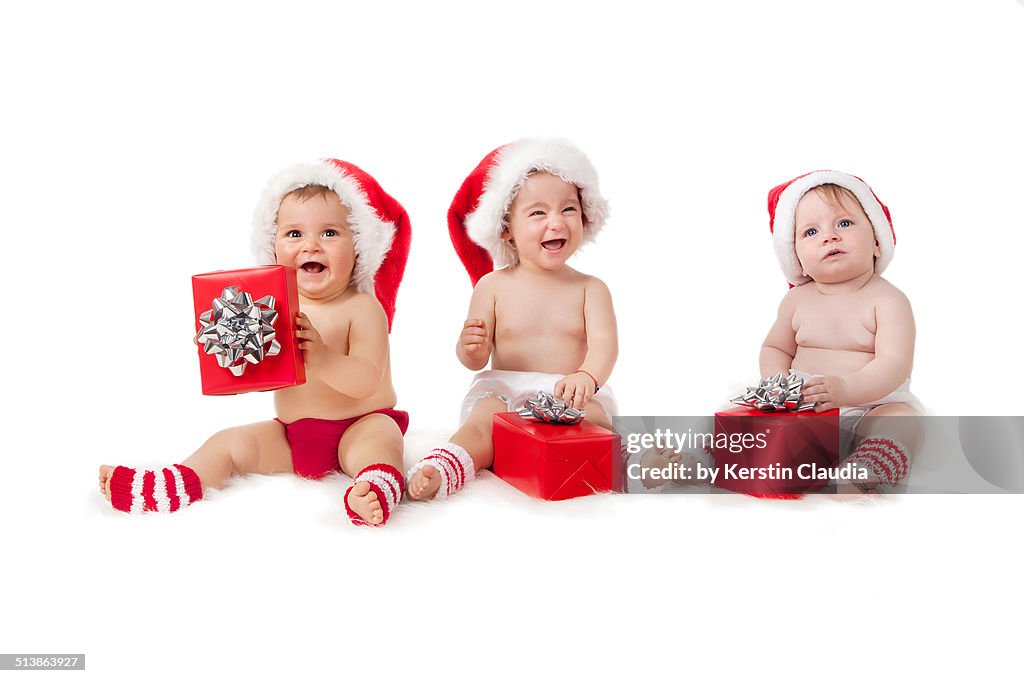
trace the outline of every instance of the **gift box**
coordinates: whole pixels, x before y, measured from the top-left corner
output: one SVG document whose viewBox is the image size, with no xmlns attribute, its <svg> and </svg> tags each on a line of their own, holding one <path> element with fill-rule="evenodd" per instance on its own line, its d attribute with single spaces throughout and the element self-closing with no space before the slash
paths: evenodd
<svg viewBox="0 0 1024 683">
<path fill-rule="evenodd" d="M 765 412 L 755 408 L 739 408 L 715 413 L 714 466 L 719 470 L 713 485 L 719 488 L 760 497 L 799 497 L 805 493 L 829 485 L 833 479 L 822 476 L 838 466 L 840 437 L 839 409 L 817 413 L 812 411 L 796 412 L 783 411 Z"/>
<path fill-rule="evenodd" d="M 492 468 L 494 474 L 530 496 L 545 500 L 561 500 L 613 490 L 613 465 L 619 458 L 619 435 L 585 420 L 575 425 L 551 424 L 527 420 L 514 413 L 496 413 L 493 419 L 494 458 Z"/>
<path fill-rule="evenodd" d="M 287 266 L 273 265 L 246 269 L 219 271 L 192 276 L 202 393 L 206 395 L 223 395 L 272 390 L 303 384 L 305 380 L 304 362 L 294 332 L 299 303 L 295 269 Z"/>
</svg>

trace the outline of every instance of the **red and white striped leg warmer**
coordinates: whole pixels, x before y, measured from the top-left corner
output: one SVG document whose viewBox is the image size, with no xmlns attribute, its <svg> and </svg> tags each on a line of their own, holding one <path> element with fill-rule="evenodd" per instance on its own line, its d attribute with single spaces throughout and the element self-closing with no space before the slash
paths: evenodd
<svg viewBox="0 0 1024 683">
<path fill-rule="evenodd" d="M 434 449 L 408 471 L 407 478 L 411 479 L 415 474 L 428 465 L 433 467 L 440 473 L 441 483 L 437 493 L 437 497 L 446 497 L 464 486 L 476 474 L 473 462 L 467 451 L 454 443 L 448 443 Z"/>
<path fill-rule="evenodd" d="M 157 512 L 174 512 L 202 498 L 202 485 L 196 473 L 189 467 L 180 464 L 157 471 L 137 470 L 120 466 L 116 467 L 110 479 L 111 502 L 114 508 L 128 513 Z"/>
<path fill-rule="evenodd" d="M 882 435 L 870 435 L 859 444 L 847 461 L 864 467 L 876 476 L 882 483 L 893 484 L 897 483 L 909 473 L 909 460 L 907 448 L 901 443 Z"/>
<path fill-rule="evenodd" d="M 359 472 L 355 478 L 353 484 L 345 493 L 344 502 L 346 510 L 351 521 L 356 525 L 383 526 L 388 520 L 392 512 L 397 506 L 401 500 L 405 489 L 405 482 L 399 470 L 388 464 L 381 463 L 368 466 Z M 382 509 L 383 516 L 381 522 L 375 525 L 365 521 L 351 508 L 348 501 L 349 495 L 357 482 L 367 481 L 371 491 L 375 492 Z"/>
</svg>

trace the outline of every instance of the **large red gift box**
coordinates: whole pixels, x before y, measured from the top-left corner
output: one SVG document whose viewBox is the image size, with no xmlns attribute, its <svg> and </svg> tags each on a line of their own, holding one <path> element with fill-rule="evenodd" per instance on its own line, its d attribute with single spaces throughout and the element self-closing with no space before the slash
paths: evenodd
<svg viewBox="0 0 1024 683">
<path fill-rule="evenodd" d="M 576 425 L 559 425 L 525 420 L 516 413 L 496 413 L 493 418 L 493 433 L 494 455 L 492 469 L 494 474 L 530 496 L 545 500 L 561 500 L 613 490 L 613 464 L 620 459 L 620 435 L 584 420 Z"/>
<path fill-rule="evenodd" d="M 299 306 L 295 269 L 289 266 L 271 265 L 246 269 L 219 271 L 196 275 L 192 279 L 197 334 L 204 326 L 199 317 L 205 312 L 214 309 L 214 299 L 220 298 L 225 288 L 234 287 L 240 292 L 248 293 L 254 302 L 270 294 L 274 299 L 274 309 L 278 314 L 273 324 L 276 341 L 281 345 L 278 354 L 263 358 L 259 363 L 246 363 L 242 373 L 237 377 L 229 368 L 220 366 L 216 355 L 205 353 L 203 344 L 199 344 L 198 351 L 203 395 L 223 395 L 272 390 L 303 384 L 305 380 L 305 370 L 301 352 L 294 334 L 295 319 Z"/>
<path fill-rule="evenodd" d="M 832 480 L 820 477 L 824 470 L 837 467 L 839 459 L 840 428 L 839 410 L 820 412 L 766 412 L 753 408 L 739 408 L 715 413 L 715 433 L 714 466 L 720 470 L 714 484 L 718 488 L 760 497 L 798 497 L 807 492 L 828 485 Z"/>
</svg>

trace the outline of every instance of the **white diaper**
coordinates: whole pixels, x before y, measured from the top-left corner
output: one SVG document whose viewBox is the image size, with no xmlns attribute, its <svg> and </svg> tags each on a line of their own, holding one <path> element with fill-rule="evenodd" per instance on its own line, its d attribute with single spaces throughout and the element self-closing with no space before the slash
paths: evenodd
<svg viewBox="0 0 1024 683">
<path fill-rule="evenodd" d="M 505 402 L 509 411 L 518 411 L 523 407 L 526 399 L 534 396 L 540 391 L 553 393 L 555 384 L 563 379 L 564 375 L 532 372 L 489 370 L 476 374 L 462 405 L 460 417 L 460 426 L 466 422 L 475 404 L 482 398 L 495 397 Z M 615 398 L 609 386 L 603 385 L 592 400 L 598 403 L 610 418 L 618 414 Z"/>
</svg>

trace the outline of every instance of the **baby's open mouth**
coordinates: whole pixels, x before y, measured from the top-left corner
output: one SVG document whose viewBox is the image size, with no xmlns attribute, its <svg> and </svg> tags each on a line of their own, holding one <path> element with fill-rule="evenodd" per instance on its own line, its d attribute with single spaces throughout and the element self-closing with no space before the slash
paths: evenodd
<svg viewBox="0 0 1024 683">
<path fill-rule="evenodd" d="M 829 258 L 838 255 L 845 253 L 840 250 L 836 249 L 832 249 L 834 250 L 829 251 L 825 258 Z"/>
<path fill-rule="evenodd" d="M 315 262 L 307 262 L 301 266 L 301 270 L 307 273 L 312 274 L 322 273 L 325 269 L 325 265 Z"/>
<path fill-rule="evenodd" d="M 565 245 L 567 240 L 563 239 L 554 239 L 542 242 L 542 246 L 545 250 L 552 251 L 556 251 L 561 249 Z"/>
</svg>

